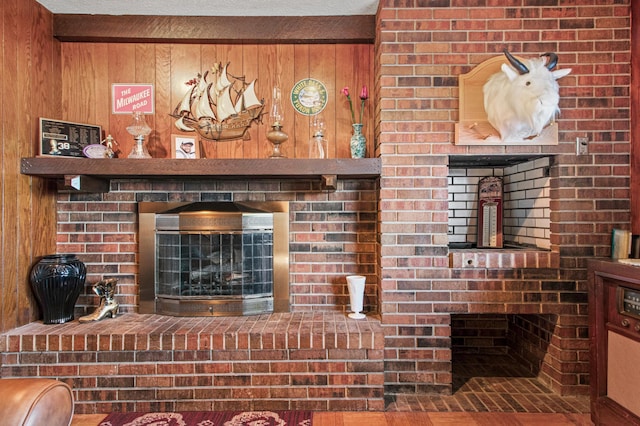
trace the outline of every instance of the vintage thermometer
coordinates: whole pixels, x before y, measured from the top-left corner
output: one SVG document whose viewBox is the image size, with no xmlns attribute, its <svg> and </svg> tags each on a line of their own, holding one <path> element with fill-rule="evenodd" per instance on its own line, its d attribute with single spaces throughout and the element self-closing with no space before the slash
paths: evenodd
<svg viewBox="0 0 640 426">
<path fill-rule="evenodd" d="M 478 229 L 477 246 L 480 248 L 503 248 L 502 220 L 503 214 L 503 182 L 501 177 L 486 177 L 479 181 L 478 220 Z"/>
</svg>

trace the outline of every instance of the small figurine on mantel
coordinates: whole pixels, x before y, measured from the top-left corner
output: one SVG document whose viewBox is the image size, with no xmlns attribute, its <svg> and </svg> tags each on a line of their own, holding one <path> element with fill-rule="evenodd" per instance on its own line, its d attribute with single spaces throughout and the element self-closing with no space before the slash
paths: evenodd
<svg viewBox="0 0 640 426">
<path fill-rule="evenodd" d="M 113 148 L 118 145 L 114 138 L 109 134 L 106 139 L 101 142 L 103 144 L 107 147 L 106 148 L 104 155 L 105 158 L 113 158 L 116 156 L 116 152 Z"/>
<path fill-rule="evenodd" d="M 109 278 L 96 282 L 93 286 L 94 293 L 100 297 L 100 301 L 99 305 L 93 313 L 79 318 L 79 322 L 83 323 L 95 321 L 99 321 L 109 316 L 113 319 L 116 315 L 119 307 L 119 305 L 114 299 L 117 282 L 117 278 Z"/>
</svg>

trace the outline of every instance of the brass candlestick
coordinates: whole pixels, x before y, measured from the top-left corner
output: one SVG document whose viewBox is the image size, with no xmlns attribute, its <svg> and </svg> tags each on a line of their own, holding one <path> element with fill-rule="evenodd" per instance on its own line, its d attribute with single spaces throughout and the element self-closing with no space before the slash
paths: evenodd
<svg viewBox="0 0 640 426">
<path fill-rule="evenodd" d="M 281 153 L 280 145 L 288 140 L 288 135 L 282 129 L 282 127 L 278 121 L 271 126 L 271 130 L 267 134 L 267 138 L 273 145 L 273 151 L 269 158 L 287 158 Z"/>
</svg>

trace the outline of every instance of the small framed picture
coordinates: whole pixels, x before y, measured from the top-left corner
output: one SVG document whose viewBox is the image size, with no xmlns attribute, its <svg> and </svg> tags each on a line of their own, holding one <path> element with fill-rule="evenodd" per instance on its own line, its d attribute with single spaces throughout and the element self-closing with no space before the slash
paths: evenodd
<svg viewBox="0 0 640 426">
<path fill-rule="evenodd" d="M 180 159 L 193 159 L 200 158 L 200 154 L 199 145 L 196 137 L 187 136 L 179 135 L 171 135 L 171 158 Z"/>
</svg>

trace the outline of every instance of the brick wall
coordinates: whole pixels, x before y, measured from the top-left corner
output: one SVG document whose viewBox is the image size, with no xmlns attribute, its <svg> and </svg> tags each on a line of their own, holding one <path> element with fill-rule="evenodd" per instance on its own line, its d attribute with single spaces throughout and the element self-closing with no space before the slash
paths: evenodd
<svg viewBox="0 0 640 426">
<path fill-rule="evenodd" d="M 88 267 L 87 285 L 76 306 L 80 315 L 93 311 L 97 303 L 89 284 L 103 278 L 114 277 L 118 279 L 118 298 L 124 312 L 137 312 L 138 297 L 137 274 L 138 235 L 137 201 L 273 201 L 288 201 L 290 214 L 290 287 L 291 311 L 322 310 L 348 312 L 349 299 L 346 281 L 346 275 L 359 274 L 367 276 L 365 307 L 366 312 L 378 312 L 378 300 L 375 273 L 375 248 L 377 183 L 373 180 L 339 181 L 339 188 L 335 192 L 320 190 L 319 182 L 305 181 L 216 182 L 212 181 L 174 183 L 120 180 L 112 182 L 111 192 L 103 194 L 78 194 L 60 193 L 58 200 L 58 253 L 75 253 Z"/>
<path fill-rule="evenodd" d="M 450 315 L 464 313 L 511 313 L 557 315 L 541 377 L 560 393 L 586 393 L 588 380 L 586 289 L 586 258 L 609 255 L 609 234 L 613 226 L 629 228 L 629 132 L 630 34 L 629 1 L 577 2 L 518 0 L 503 6 L 484 6 L 484 2 L 457 0 L 435 1 L 404 1 L 382 0 L 377 20 L 376 65 L 379 86 L 377 151 L 383 162 L 380 195 L 380 253 L 381 307 L 385 329 L 386 380 L 387 392 L 449 391 L 451 382 Z M 448 268 L 448 155 L 490 156 L 502 154 L 553 154 L 553 159 L 549 172 L 549 258 L 536 254 L 473 254 L 467 267 L 464 253 L 452 253 L 452 268 Z M 514 53 L 528 57 L 552 50 L 559 54 L 559 68 L 572 68 L 572 73 L 560 81 L 559 145 L 555 146 L 454 146 L 454 127 L 458 117 L 457 78 L 485 60 L 498 55 L 507 46 Z M 575 156 L 576 136 L 589 137 L 589 155 Z"/>
<path fill-rule="evenodd" d="M 455 358 L 455 354 L 480 354 L 487 355 L 504 354 L 509 352 L 509 348 L 507 338 L 509 331 L 509 320 L 507 316 L 496 314 L 462 314 L 451 316 L 451 322 L 452 330 L 451 334 L 452 344 L 453 358 Z"/>
<path fill-rule="evenodd" d="M 547 353 L 550 342 L 554 335 L 554 329 L 557 319 L 555 315 L 515 315 L 509 317 L 509 323 L 507 337 L 509 344 L 510 354 L 519 359 L 521 364 L 527 367 L 533 372 L 538 372 L 543 365 L 542 361 Z M 544 368 L 551 368 L 547 364 Z"/>
<path fill-rule="evenodd" d="M 550 248 L 550 216 L 549 203 L 550 181 L 549 177 L 550 163 L 549 157 L 536 160 L 505 168 L 504 181 L 505 204 L 504 225 L 505 241 L 512 242 L 516 244 L 546 249 Z"/>
</svg>

